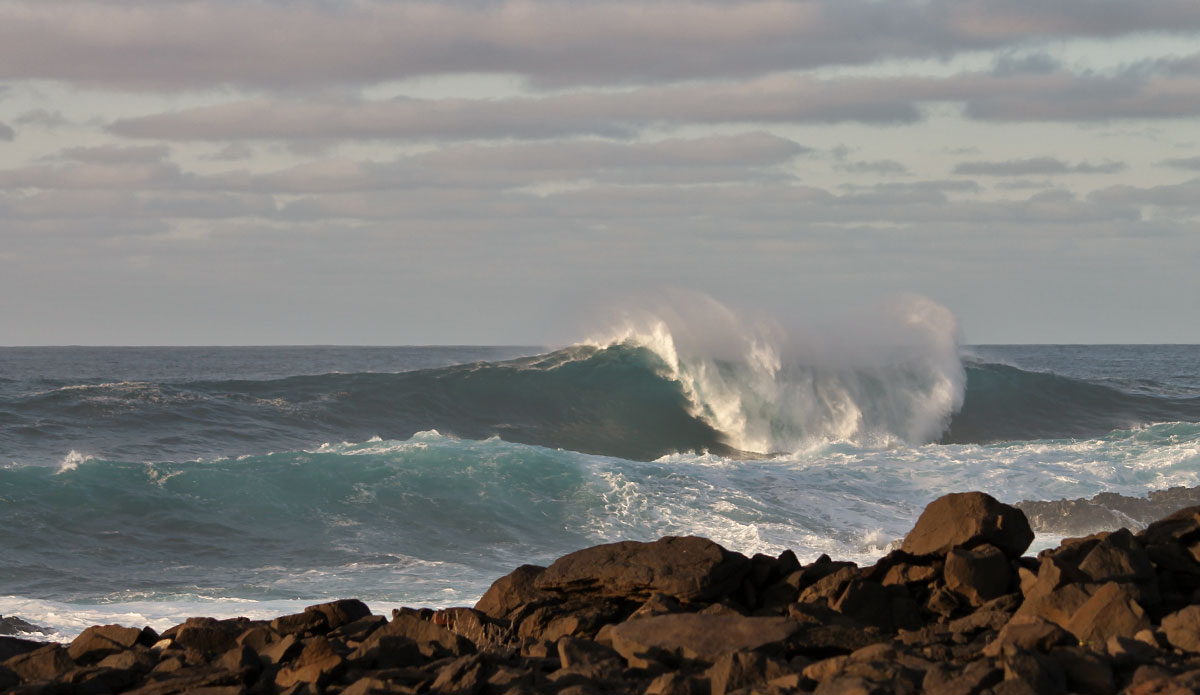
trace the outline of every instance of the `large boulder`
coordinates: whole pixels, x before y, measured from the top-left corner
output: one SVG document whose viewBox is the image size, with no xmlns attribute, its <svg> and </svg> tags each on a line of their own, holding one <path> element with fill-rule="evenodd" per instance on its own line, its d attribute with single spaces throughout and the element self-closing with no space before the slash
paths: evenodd
<svg viewBox="0 0 1200 695">
<path fill-rule="evenodd" d="M 655 659 L 659 657 L 697 659 L 711 662 L 724 655 L 739 651 L 748 651 L 789 638 L 801 628 L 800 624 L 788 618 L 758 617 L 746 617 L 731 615 L 692 614 L 668 614 L 627 621 L 607 629 L 605 635 L 614 649 L 629 661 L 636 663 L 639 659 Z"/>
<path fill-rule="evenodd" d="M 986 494 L 978 492 L 948 494 L 933 501 L 925 509 L 903 543 L 902 550 L 913 555 L 945 554 L 956 547 L 968 549 L 985 544 L 996 546 L 1010 558 L 1020 557 L 1030 545 L 1034 536 L 1024 513 L 1015 507 L 1005 504 Z"/>
<path fill-rule="evenodd" d="M 685 601 L 713 600 L 736 589 L 749 571 L 750 563 L 745 556 L 725 549 L 710 540 L 698 537 L 666 537 L 650 543 L 629 541 L 600 545 L 571 553 L 557 560 L 534 580 L 534 586 L 544 591 L 567 593 L 580 592 L 627 598 L 646 598 L 655 593 L 660 593 Z"/>
</svg>

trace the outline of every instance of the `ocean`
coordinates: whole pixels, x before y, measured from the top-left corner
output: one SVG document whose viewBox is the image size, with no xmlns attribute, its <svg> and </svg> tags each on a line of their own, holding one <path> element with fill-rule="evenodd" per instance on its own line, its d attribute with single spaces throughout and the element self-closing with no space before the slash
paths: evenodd
<svg viewBox="0 0 1200 695">
<path fill-rule="evenodd" d="M 109 623 L 166 628 L 191 615 L 273 617 L 325 599 L 358 596 L 379 613 L 398 606 L 471 605 L 494 580 L 523 563 L 546 563 L 572 550 L 607 541 L 699 534 L 746 554 L 792 549 L 806 562 L 821 554 L 870 563 L 908 530 L 926 503 L 947 491 L 983 490 L 1006 502 L 1084 497 L 1107 491 L 1131 495 L 1200 482 L 1200 345 L 962 345 L 937 320 L 905 323 L 911 330 L 810 338 L 688 330 L 666 320 L 565 347 L 112 347 L 0 348 L 0 612 L 46 627 L 45 639 L 68 639 L 90 624 Z M 1034 549 L 1059 540 L 1041 533 Z"/>
</svg>

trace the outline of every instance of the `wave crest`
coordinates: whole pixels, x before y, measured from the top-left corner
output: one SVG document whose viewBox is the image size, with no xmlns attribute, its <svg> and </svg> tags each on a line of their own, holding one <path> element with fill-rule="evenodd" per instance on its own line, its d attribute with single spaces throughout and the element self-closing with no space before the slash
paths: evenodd
<svg viewBox="0 0 1200 695">
<path fill-rule="evenodd" d="M 661 361 L 660 376 L 680 384 L 692 415 L 721 433 L 730 447 L 750 452 L 789 452 L 834 440 L 877 446 L 895 443 L 922 443 L 938 439 L 963 401 L 966 378 L 959 354 L 957 321 L 949 310 L 923 297 L 907 296 L 815 333 L 787 329 L 776 321 L 742 316 L 708 296 L 677 293 L 655 307 L 626 311 L 608 332 L 585 342 L 596 347 L 634 346 L 652 351 Z"/>
</svg>

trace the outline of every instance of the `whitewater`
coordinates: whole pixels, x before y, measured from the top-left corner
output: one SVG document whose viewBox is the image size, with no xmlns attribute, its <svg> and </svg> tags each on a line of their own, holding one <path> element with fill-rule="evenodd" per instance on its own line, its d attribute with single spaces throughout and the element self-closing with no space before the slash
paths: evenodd
<svg viewBox="0 0 1200 695">
<path fill-rule="evenodd" d="M 493 580 L 522 563 L 541 563 L 596 542 L 698 533 L 745 554 L 793 549 L 805 562 L 821 554 L 869 562 L 907 531 L 926 502 L 946 492 L 980 489 L 1008 502 L 1087 497 L 1106 491 L 1141 496 L 1152 490 L 1200 485 L 1200 346 L 961 346 L 954 316 L 935 303 L 914 296 L 822 326 L 789 325 L 775 317 L 748 317 L 707 298 L 689 296 L 614 314 L 569 347 L 0 348 L 0 611 L 46 627 L 43 638 L 66 639 L 90 624 L 115 622 L 164 628 L 192 615 L 270 617 L 329 598 L 361 597 L 378 613 L 399 606 L 470 605 Z M 1043 532 L 1034 547 L 1058 541 Z"/>
</svg>

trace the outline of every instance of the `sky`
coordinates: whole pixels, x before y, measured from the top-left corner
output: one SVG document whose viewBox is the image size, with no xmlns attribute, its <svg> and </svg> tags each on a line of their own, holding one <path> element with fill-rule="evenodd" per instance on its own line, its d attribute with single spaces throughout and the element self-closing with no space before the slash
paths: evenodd
<svg viewBox="0 0 1200 695">
<path fill-rule="evenodd" d="M 966 343 L 1200 342 L 1200 4 L 1194 0 L 747 0 L 490 0 L 482 1 L 258 0 L 0 0 L 0 345 L 91 344 L 553 344 L 568 341 L 608 306 L 675 288 L 706 294 L 734 308 L 791 322 L 824 318 L 903 294 L 920 294 L 953 310 Z"/>
</svg>

